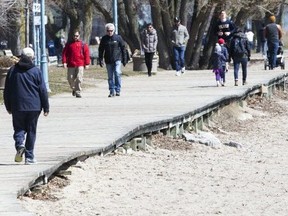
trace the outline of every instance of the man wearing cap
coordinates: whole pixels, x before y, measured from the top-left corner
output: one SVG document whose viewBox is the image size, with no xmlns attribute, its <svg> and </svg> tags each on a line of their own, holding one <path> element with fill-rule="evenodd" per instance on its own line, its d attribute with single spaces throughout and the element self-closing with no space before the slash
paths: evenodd
<svg viewBox="0 0 288 216">
<path fill-rule="evenodd" d="M 172 31 L 171 37 L 171 41 L 173 46 L 174 62 L 175 62 L 176 76 L 180 76 L 180 75 L 185 73 L 185 59 L 184 61 L 186 47 L 187 41 L 188 43 L 189 35 L 186 27 L 180 23 L 180 19 L 177 17 L 175 17 L 174 20 L 174 25 Z"/>
<path fill-rule="evenodd" d="M 3 95 L 6 109 L 9 114 L 12 114 L 12 119 L 14 131 L 13 137 L 15 141 L 16 154 L 15 157 L 15 162 L 21 162 L 22 160 L 23 154 L 25 154 L 25 164 L 35 164 L 36 160 L 34 156 L 34 146 L 36 138 L 36 132 L 38 119 L 42 109 L 46 117 L 49 112 L 49 108 L 48 95 L 44 80 L 41 72 L 33 63 L 34 51 L 29 47 L 23 49 L 21 57 L 18 63 L 10 68 L 5 83 L 5 87 Z"/>
<path fill-rule="evenodd" d="M 270 22 L 264 29 L 264 35 L 267 40 L 268 51 L 269 55 L 269 61 L 270 69 L 273 70 L 276 66 L 277 57 L 277 53 L 279 48 L 280 39 L 282 38 L 282 31 L 281 26 L 275 23 L 276 20 L 274 15 L 269 17 L 269 22 Z"/>
</svg>

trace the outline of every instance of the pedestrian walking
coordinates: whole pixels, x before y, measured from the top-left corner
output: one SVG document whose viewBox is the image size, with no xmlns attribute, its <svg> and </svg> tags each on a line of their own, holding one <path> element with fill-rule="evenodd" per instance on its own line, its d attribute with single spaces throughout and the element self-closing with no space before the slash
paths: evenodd
<svg viewBox="0 0 288 216">
<path fill-rule="evenodd" d="M 22 49 L 22 54 L 20 60 L 16 65 L 11 67 L 7 75 L 3 96 L 6 109 L 9 114 L 12 114 L 12 122 L 14 130 L 14 134 L 13 137 L 15 141 L 16 154 L 15 157 L 15 162 L 22 162 L 23 158 L 23 154 L 25 154 L 25 164 L 35 164 L 36 162 L 34 151 L 38 118 L 43 109 L 44 116 L 47 116 L 49 112 L 49 106 L 48 95 L 44 80 L 41 71 L 33 64 L 34 52 L 30 47 Z"/>
<path fill-rule="evenodd" d="M 116 96 L 120 96 L 121 88 L 121 62 L 125 66 L 127 62 L 127 53 L 124 42 L 121 36 L 115 33 L 115 27 L 113 23 L 109 23 L 105 25 L 106 35 L 102 37 L 99 47 L 99 64 L 102 68 L 104 66 L 103 57 L 105 62 L 108 75 L 108 79 L 109 93 L 108 97 L 114 97 L 116 92 Z"/>
<path fill-rule="evenodd" d="M 67 79 L 71 89 L 72 89 L 72 95 L 77 97 L 75 98 L 82 98 L 81 93 L 82 89 L 81 85 L 83 81 L 84 69 L 88 69 L 89 68 L 90 60 L 90 55 L 88 45 L 81 40 L 80 37 L 80 31 L 76 30 L 74 32 L 72 41 L 66 43 L 62 55 L 62 61 L 64 68 L 68 68 L 67 73 Z"/>
<path fill-rule="evenodd" d="M 218 37 L 218 39 L 223 38 L 229 49 L 230 40 L 236 29 L 236 26 L 233 21 L 228 18 L 227 17 L 227 13 L 223 10 L 222 10 L 219 15 L 219 18 L 216 24 L 215 32 Z"/>
<path fill-rule="evenodd" d="M 155 53 L 157 49 L 157 47 L 158 39 L 156 30 L 154 29 L 152 24 L 150 23 L 146 25 L 146 29 L 143 31 L 142 36 L 142 47 L 144 51 L 145 57 L 145 61 L 147 68 L 149 77 L 152 75 L 151 70 L 152 72 L 152 68 L 153 58 Z"/>
<path fill-rule="evenodd" d="M 266 40 L 267 38 L 268 54 L 269 63 L 270 67 L 268 67 L 272 70 L 276 67 L 277 57 L 277 53 L 279 48 L 279 44 L 282 37 L 282 30 L 281 26 L 275 23 L 276 21 L 276 20 L 275 16 L 270 16 L 269 19 L 270 24 L 267 24 L 264 30 L 264 33 Z"/>
<path fill-rule="evenodd" d="M 186 27 L 180 23 L 180 19 L 177 17 L 175 17 L 174 20 L 174 25 L 172 30 L 171 39 L 171 40 L 173 47 L 174 60 L 176 72 L 175 76 L 180 76 L 180 75 L 185 73 L 185 55 L 186 45 L 188 41 L 189 37 L 189 34 Z"/>
<path fill-rule="evenodd" d="M 230 51 L 229 55 L 233 60 L 234 72 L 234 76 L 235 86 L 238 86 L 238 74 L 241 63 L 242 69 L 242 83 L 243 85 L 247 84 L 247 69 L 248 61 L 250 61 L 250 46 L 247 38 L 245 34 L 240 28 L 237 28 L 235 33 L 232 38 L 231 42 L 231 46 L 229 50 Z"/>
<path fill-rule="evenodd" d="M 228 67 L 229 55 L 228 50 L 225 44 L 225 40 L 222 38 L 221 37 L 218 41 L 218 45 L 219 44 L 221 48 L 221 52 L 223 55 L 223 57 L 221 59 L 221 68 L 222 68 L 220 76 L 221 78 L 221 85 L 224 86 L 225 86 L 226 80 L 226 72 L 228 72 Z"/>
<path fill-rule="evenodd" d="M 216 80 L 216 85 L 217 87 L 221 85 L 224 86 L 225 82 L 223 78 L 223 74 L 225 74 L 225 71 L 223 71 L 223 63 L 221 62 L 226 62 L 226 60 L 224 54 L 223 55 L 221 47 L 219 43 L 216 43 L 212 57 L 213 72 L 214 72 Z"/>
</svg>

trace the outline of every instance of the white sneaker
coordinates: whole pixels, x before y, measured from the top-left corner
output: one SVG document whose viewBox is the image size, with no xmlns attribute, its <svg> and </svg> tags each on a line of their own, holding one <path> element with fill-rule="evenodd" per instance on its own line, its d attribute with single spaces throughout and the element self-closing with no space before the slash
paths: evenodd
<svg viewBox="0 0 288 216">
<path fill-rule="evenodd" d="M 184 74 L 185 72 L 185 68 L 184 66 L 181 70 L 181 73 Z"/>
<path fill-rule="evenodd" d="M 180 76 L 181 75 L 181 71 L 176 71 L 175 77 L 176 76 Z"/>
</svg>

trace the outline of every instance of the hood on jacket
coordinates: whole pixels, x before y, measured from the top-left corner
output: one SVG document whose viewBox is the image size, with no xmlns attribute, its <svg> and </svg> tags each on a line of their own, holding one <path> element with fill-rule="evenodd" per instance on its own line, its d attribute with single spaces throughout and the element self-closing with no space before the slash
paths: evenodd
<svg viewBox="0 0 288 216">
<path fill-rule="evenodd" d="M 25 72 L 34 67 L 35 67 L 34 63 L 32 62 L 31 58 L 28 57 L 24 55 L 22 55 L 19 61 L 15 66 L 16 67 L 20 69 L 20 71 L 21 71 Z"/>
</svg>

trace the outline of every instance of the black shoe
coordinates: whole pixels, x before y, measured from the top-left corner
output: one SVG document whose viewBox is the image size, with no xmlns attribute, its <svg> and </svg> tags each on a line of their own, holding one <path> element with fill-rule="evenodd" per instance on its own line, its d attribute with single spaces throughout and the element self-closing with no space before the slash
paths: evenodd
<svg viewBox="0 0 288 216">
<path fill-rule="evenodd" d="M 108 97 L 114 97 L 114 94 L 109 94 Z"/>
<path fill-rule="evenodd" d="M 120 93 L 116 93 L 116 96 L 120 96 Z"/>
<path fill-rule="evenodd" d="M 75 97 L 76 93 L 73 89 L 72 94 L 73 97 L 74 95 Z"/>
<path fill-rule="evenodd" d="M 82 97 L 80 93 L 76 93 L 76 98 L 81 98 Z"/>
</svg>

